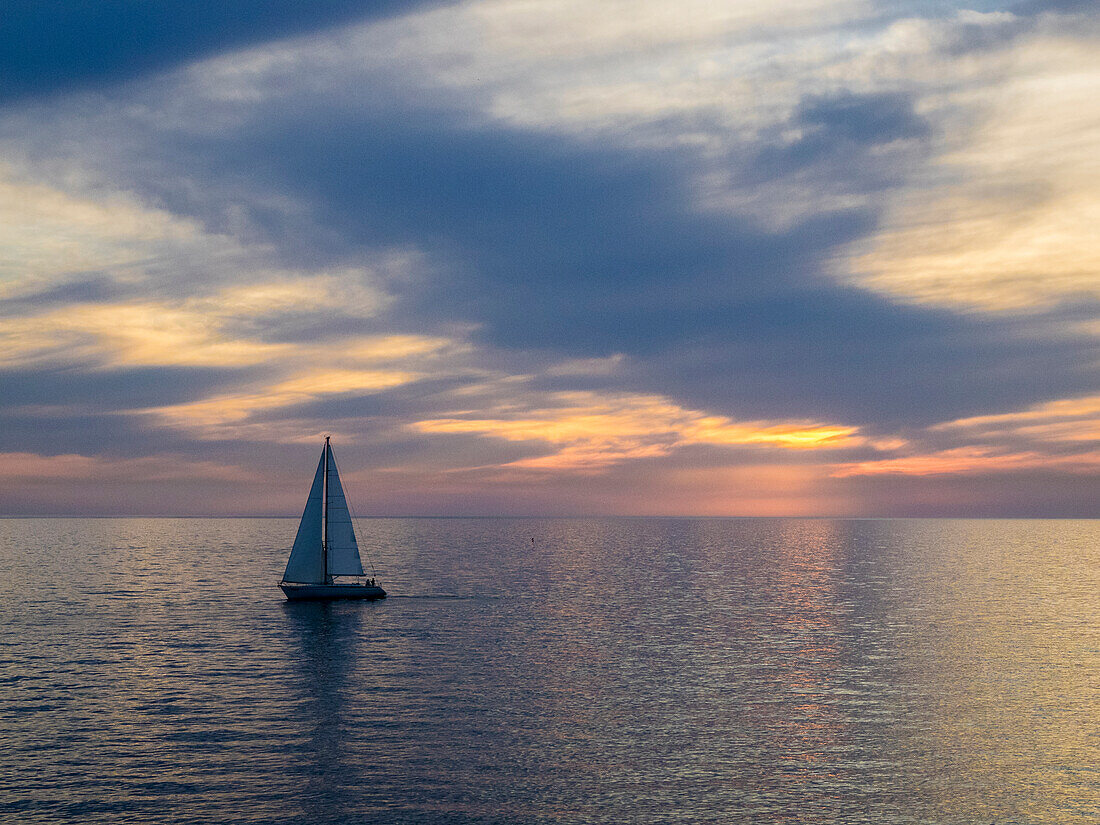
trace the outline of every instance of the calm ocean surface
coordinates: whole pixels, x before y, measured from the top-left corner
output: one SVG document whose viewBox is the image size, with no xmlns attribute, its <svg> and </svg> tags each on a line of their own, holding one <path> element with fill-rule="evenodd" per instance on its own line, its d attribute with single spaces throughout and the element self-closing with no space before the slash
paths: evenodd
<svg viewBox="0 0 1100 825">
<path fill-rule="evenodd" d="M 379 603 L 287 604 L 277 588 L 296 520 L 156 519 L 5 519 L 0 528 L 0 822 L 306 823 L 1100 823 L 1100 521 L 606 519 L 602 520 L 360 519 L 361 541 L 391 598 Z"/>
</svg>

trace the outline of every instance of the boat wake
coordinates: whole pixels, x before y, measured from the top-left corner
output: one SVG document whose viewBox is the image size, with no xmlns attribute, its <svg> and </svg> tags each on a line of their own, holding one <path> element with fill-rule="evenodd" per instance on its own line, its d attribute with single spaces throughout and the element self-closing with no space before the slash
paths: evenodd
<svg viewBox="0 0 1100 825">
<path fill-rule="evenodd" d="M 431 600 L 497 600 L 500 596 L 488 595 L 437 594 L 392 594 L 387 597 L 389 599 L 408 599 Z"/>
</svg>

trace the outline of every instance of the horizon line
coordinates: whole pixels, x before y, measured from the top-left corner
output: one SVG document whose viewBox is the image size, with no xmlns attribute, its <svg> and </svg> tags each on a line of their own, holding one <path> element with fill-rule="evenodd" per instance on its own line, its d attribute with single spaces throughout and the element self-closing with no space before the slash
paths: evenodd
<svg viewBox="0 0 1100 825">
<path fill-rule="evenodd" d="M 1058 515 L 807 515 L 716 515 L 664 514 L 588 514 L 566 515 L 459 514 L 441 515 L 407 514 L 403 515 L 372 515 L 354 516 L 355 520 L 387 520 L 391 519 L 444 520 L 472 519 L 483 520 L 588 520 L 605 519 L 634 520 L 657 519 L 696 520 L 830 520 L 863 521 L 918 520 L 1054 520 L 1093 521 L 1100 520 L 1100 516 Z M 0 514 L 0 519 L 207 519 L 248 519 L 297 520 L 301 515 L 245 514 L 110 514 L 98 513 L 94 514 Z"/>
</svg>

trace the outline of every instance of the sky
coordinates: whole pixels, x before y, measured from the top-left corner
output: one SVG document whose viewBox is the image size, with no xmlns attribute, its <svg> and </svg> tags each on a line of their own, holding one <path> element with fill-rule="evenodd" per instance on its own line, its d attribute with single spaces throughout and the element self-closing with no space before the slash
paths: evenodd
<svg viewBox="0 0 1100 825">
<path fill-rule="evenodd" d="M 208 5 L 174 0 L 8 0 L 0 24 L 0 515 L 297 515 L 328 432 L 355 512 L 368 515 L 584 515 L 1097 517 L 1100 504 L 1100 6 L 1070 1 L 773 0 L 769 3 L 629 0 L 312 1 L 230 0 Z"/>
</svg>

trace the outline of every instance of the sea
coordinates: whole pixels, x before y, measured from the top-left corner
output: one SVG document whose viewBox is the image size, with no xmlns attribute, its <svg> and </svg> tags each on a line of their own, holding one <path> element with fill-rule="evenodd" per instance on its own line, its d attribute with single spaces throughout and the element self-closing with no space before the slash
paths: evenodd
<svg viewBox="0 0 1100 825">
<path fill-rule="evenodd" d="M 1095 824 L 1100 821 L 1100 521 L 1030 520 L 584 519 L 359 519 L 364 564 L 390 595 L 381 602 L 287 603 L 277 586 L 297 526 L 292 519 L 0 518 L 0 821 L 7 823 L 716 823 Z"/>
</svg>

